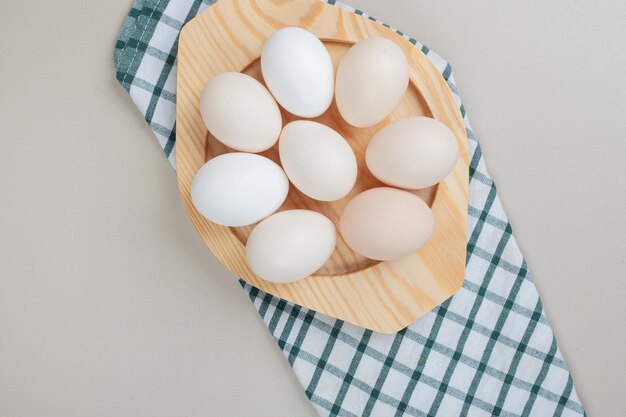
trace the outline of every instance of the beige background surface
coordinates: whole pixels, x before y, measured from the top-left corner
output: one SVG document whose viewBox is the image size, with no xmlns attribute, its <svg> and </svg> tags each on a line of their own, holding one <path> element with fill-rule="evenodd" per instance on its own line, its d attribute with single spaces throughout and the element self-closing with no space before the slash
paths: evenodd
<svg viewBox="0 0 626 417">
<path fill-rule="evenodd" d="M 292 372 L 237 283 L 206 251 L 183 212 L 173 174 L 151 134 L 121 87 L 115 83 L 111 57 L 114 40 L 131 0 L 31 2 L 0 0 L 0 357 L 0 416 L 309 416 L 315 415 Z M 588 415 L 607 417 L 623 415 L 626 363 L 623 356 L 626 282 L 626 186 L 623 163 L 626 156 L 625 77 L 626 2 L 618 1 L 494 1 L 349 0 L 354 5 L 420 39 L 452 62 L 462 95 L 520 245 L 524 251 Z"/>
</svg>

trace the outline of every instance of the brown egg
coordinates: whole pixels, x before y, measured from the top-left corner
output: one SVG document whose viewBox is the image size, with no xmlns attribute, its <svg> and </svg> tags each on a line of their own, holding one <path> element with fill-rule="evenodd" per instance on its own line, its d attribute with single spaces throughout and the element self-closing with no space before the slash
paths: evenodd
<svg viewBox="0 0 626 417">
<path fill-rule="evenodd" d="M 382 182 L 390 186 L 413 190 L 430 187 L 443 180 L 454 169 L 459 155 L 458 144 L 452 131 L 444 124 L 434 119 L 427 117 L 409 117 L 395 121 L 378 131 L 369 143 L 366 152 L 366 164 L 371 173 Z"/>
<path fill-rule="evenodd" d="M 353 198 L 346 206 L 341 216 L 340 223 L 340 231 L 347 244 L 356 252 L 366 257 L 377 260 L 397 260 L 415 252 L 429 240 L 434 231 L 435 223 L 433 215 L 427 204 L 417 196 L 409 192 L 389 187 L 381 187 L 364 191 Z"/>
<path fill-rule="evenodd" d="M 398 105 L 406 93 L 409 81 L 409 66 L 404 52 L 394 41 L 381 37 L 374 37 L 359 42 L 352 46 L 342 59 L 337 70 L 335 85 L 335 97 L 338 110 L 345 121 L 356 127 L 367 127 L 372 126 L 386 118 Z"/>
</svg>

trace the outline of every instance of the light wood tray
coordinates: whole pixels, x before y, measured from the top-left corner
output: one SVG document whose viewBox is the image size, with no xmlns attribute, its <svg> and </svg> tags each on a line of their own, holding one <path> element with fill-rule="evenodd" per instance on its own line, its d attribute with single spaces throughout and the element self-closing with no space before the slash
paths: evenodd
<svg viewBox="0 0 626 417">
<path fill-rule="evenodd" d="M 217 258 L 228 268 L 246 281 L 264 291 L 291 302 L 378 332 L 391 333 L 400 330 L 448 298 L 460 288 L 464 278 L 465 263 L 468 185 L 468 157 L 466 132 L 458 105 L 441 74 L 418 48 L 391 30 L 373 21 L 316 0 L 221 0 L 186 25 L 181 32 L 178 53 L 176 156 L 179 187 L 190 218 L 203 240 Z M 410 65 L 410 87 L 402 102 L 390 117 L 372 128 L 353 128 L 342 120 L 334 103 L 326 113 L 314 120 L 327 124 L 345 137 L 354 149 L 359 167 L 357 184 L 351 193 L 340 201 L 325 203 L 310 199 L 291 186 L 288 197 L 281 209 L 306 208 L 324 213 L 337 225 L 341 211 L 350 198 L 363 190 L 382 185 L 368 172 L 364 162 L 364 150 L 373 134 L 393 120 L 412 115 L 424 115 L 440 120 L 452 130 L 458 140 L 460 157 L 454 171 L 440 185 L 415 192 L 431 205 L 436 221 L 436 230 L 430 241 L 415 254 L 394 262 L 373 261 L 355 254 L 339 235 L 337 247 L 332 257 L 316 274 L 295 283 L 276 284 L 265 281 L 253 273 L 245 261 L 245 242 L 252 227 L 230 228 L 214 224 L 199 214 L 191 203 L 190 188 L 194 175 L 206 160 L 230 150 L 209 135 L 199 112 L 199 96 L 206 82 L 219 73 L 230 71 L 244 72 L 262 81 L 259 59 L 263 44 L 272 33 L 285 26 L 299 26 L 312 32 L 324 42 L 336 66 L 351 44 L 370 37 L 382 36 L 397 43 L 406 54 Z M 279 162 L 277 146 L 261 154 Z M 298 118 L 282 110 L 284 124 Z"/>
</svg>

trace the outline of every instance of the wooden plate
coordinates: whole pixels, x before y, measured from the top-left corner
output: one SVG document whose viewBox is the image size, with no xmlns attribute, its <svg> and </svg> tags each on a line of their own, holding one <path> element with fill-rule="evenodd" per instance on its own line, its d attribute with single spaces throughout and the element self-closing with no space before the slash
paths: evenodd
<svg viewBox="0 0 626 417">
<path fill-rule="evenodd" d="M 177 176 L 183 200 L 193 224 L 208 247 L 225 266 L 246 281 L 266 292 L 291 302 L 375 331 L 390 333 L 400 330 L 448 298 L 459 289 L 463 281 L 465 268 L 468 184 L 468 157 L 466 132 L 458 105 L 441 74 L 418 48 L 391 30 L 373 21 L 316 0 L 279 1 L 275 0 L 221 0 L 184 26 L 179 39 L 177 91 Z M 276 284 L 265 281 L 251 271 L 245 260 L 245 241 L 252 227 L 230 228 L 209 222 L 195 210 L 190 197 L 190 187 L 194 175 L 204 162 L 214 156 L 231 151 L 209 135 L 199 112 L 199 96 L 206 82 L 217 74 L 228 71 L 242 71 L 262 81 L 259 60 L 263 44 L 272 33 L 285 26 L 299 26 L 312 32 L 324 42 L 336 66 L 349 47 L 360 40 L 383 35 L 403 48 L 410 65 L 410 87 L 402 102 L 390 117 L 374 127 L 364 129 L 351 127 L 341 119 L 334 103 L 326 113 L 315 119 L 330 126 L 346 138 L 356 152 L 359 168 L 357 184 L 351 194 L 340 201 L 325 203 L 310 199 L 291 186 L 288 197 L 281 209 L 306 208 L 323 213 L 338 225 L 339 215 L 349 199 L 361 191 L 381 185 L 368 171 L 364 162 L 364 150 L 374 133 L 394 120 L 411 115 L 424 115 L 440 120 L 452 130 L 458 141 L 461 155 L 454 170 L 440 185 L 415 192 L 431 205 L 436 221 L 436 230 L 430 241 L 415 254 L 394 262 L 373 261 L 355 254 L 340 237 L 334 254 L 320 270 L 306 279 L 291 284 Z M 279 163 L 275 147 L 262 154 Z M 284 124 L 297 118 L 283 110 Z"/>
</svg>

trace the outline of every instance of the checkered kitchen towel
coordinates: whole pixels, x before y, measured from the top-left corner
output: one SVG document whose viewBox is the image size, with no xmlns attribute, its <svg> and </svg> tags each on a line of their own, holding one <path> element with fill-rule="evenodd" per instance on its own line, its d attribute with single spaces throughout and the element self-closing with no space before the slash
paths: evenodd
<svg viewBox="0 0 626 417">
<path fill-rule="evenodd" d="M 585 416 L 566 365 L 560 353 L 536 290 L 496 193 L 494 182 L 487 173 L 479 145 L 471 129 L 463 106 L 456 96 L 466 124 L 471 155 L 467 260 L 465 283 L 460 291 L 440 306 L 402 331 L 391 335 L 374 333 L 281 300 L 242 282 L 243 287 L 285 355 L 314 406 L 321 416 L 511 416 Z M 171 164 L 175 165 L 175 93 L 177 38 L 183 24 L 215 2 L 207 0 L 136 0 L 121 30 L 114 54 L 118 80 L 128 92 L 153 130 Z M 426 47 L 409 38 L 439 68 L 455 95 L 457 91 L 449 64 Z M 363 12 L 337 3 L 359 15 Z"/>
</svg>

